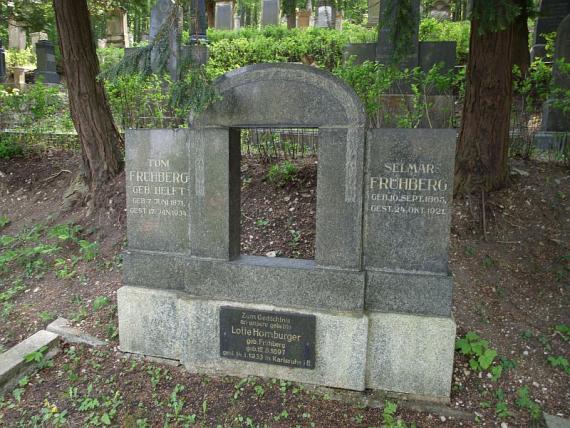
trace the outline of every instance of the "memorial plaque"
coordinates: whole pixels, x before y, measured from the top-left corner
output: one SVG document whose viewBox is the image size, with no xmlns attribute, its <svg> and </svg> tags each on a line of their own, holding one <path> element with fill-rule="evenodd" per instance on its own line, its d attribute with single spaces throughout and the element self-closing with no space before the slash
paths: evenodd
<svg viewBox="0 0 570 428">
<path fill-rule="evenodd" d="M 308 369 L 315 369 L 315 342 L 316 316 L 293 313 L 258 311 L 227 307 L 220 307 L 220 355 L 225 358 Z"/>
</svg>

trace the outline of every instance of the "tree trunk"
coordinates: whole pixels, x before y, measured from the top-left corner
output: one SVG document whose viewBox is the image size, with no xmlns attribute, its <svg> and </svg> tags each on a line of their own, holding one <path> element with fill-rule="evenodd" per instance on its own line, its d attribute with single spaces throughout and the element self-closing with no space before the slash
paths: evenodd
<svg viewBox="0 0 570 428">
<path fill-rule="evenodd" d="M 90 197 L 95 207 L 101 207 L 106 198 L 101 194 L 105 184 L 123 170 L 119 147 L 123 141 L 116 127 L 107 101 L 102 83 L 97 79 L 100 69 L 93 39 L 86 0 L 53 0 L 62 59 L 67 85 L 71 115 L 82 148 L 83 174 L 90 191 Z"/>
<path fill-rule="evenodd" d="M 512 65 L 516 65 L 520 69 L 522 78 L 525 76 L 530 66 L 529 42 L 528 17 L 528 9 L 527 0 L 519 0 L 514 3 L 520 3 L 521 12 L 516 19 L 513 26 L 513 37 L 512 60 Z"/>
<path fill-rule="evenodd" d="M 512 91 L 512 72 L 511 63 L 512 41 L 512 26 L 502 31 L 490 32 L 480 35 L 478 21 L 474 18 L 471 24 L 470 47 L 466 78 L 466 88 L 462 119 L 462 124 L 456 153 L 455 172 L 455 194 L 497 190 L 505 186 L 508 178 L 508 169 L 507 165 Z"/>
</svg>

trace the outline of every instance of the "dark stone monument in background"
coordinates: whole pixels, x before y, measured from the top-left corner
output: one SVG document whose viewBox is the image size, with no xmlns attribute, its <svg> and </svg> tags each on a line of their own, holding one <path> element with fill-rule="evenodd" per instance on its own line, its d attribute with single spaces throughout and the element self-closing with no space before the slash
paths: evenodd
<svg viewBox="0 0 570 428">
<path fill-rule="evenodd" d="M 545 150 L 562 150 L 569 144 L 570 128 L 570 112 L 564 112 L 556 103 L 564 100 L 560 98 L 565 96 L 564 92 L 560 93 L 555 92 L 545 104 L 543 110 L 543 115 L 541 131 L 535 134 L 535 143 L 538 148 Z M 570 64 L 570 13 L 564 19 L 557 28 L 557 35 L 554 48 L 553 81 L 555 87 L 562 91 L 566 91 L 570 90 L 570 73 L 564 72 L 558 61 L 563 60 L 566 64 Z"/>
<path fill-rule="evenodd" d="M 262 0 L 262 10 L 261 25 L 264 26 L 272 25 L 274 26 L 279 25 L 280 15 L 280 5 L 279 0 Z"/>
<path fill-rule="evenodd" d="M 6 79 L 6 69 L 5 54 L 5 50 L 4 50 L 2 41 L 0 38 L 0 83 L 4 83 Z"/>
<path fill-rule="evenodd" d="M 537 57 L 543 57 L 545 53 L 546 40 L 543 35 L 557 31 L 558 27 L 566 15 L 570 14 L 570 0 L 541 0 L 539 8 L 539 15 L 536 20 L 534 31 L 533 47 L 531 49 L 531 58 Z"/>
<path fill-rule="evenodd" d="M 232 30 L 234 22 L 234 4 L 233 0 L 228 1 L 224 0 L 217 0 L 215 3 L 215 28 L 223 30 Z"/>
<path fill-rule="evenodd" d="M 190 39 L 191 43 L 198 43 L 201 41 L 207 41 L 207 31 L 208 25 L 206 13 L 206 4 L 205 0 L 192 0 L 190 6 L 190 13 L 189 17 L 190 21 Z"/>
<path fill-rule="evenodd" d="M 37 67 L 35 74 L 35 79 L 43 78 L 43 83 L 50 84 L 56 84 L 60 83 L 60 79 L 56 67 L 55 51 L 53 43 L 48 40 L 40 40 L 36 45 Z"/>
<path fill-rule="evenodd" d="M 408 53 L 399 63 L 399 67 L 413 67 L 420 66 L 424 72 L 432 68 L 434 64 L 442 63 L 444 72 L 451 70 L 456 66 L 456 42 L 448 41 L 441 42 L 437 41 L 419 42 L 418 37 L 420 17 L 420 0 L 411 0 L 414 26 L 411 43 L 408 49 Z M 383 25 L 378 34 L 378 41 L 374 43 L 362 43 L 348 44 L 343 53 L 343 57 L 345 61 L 353 56 L 354 64 L 359 64 L 365 61 L 376 61 L 386 64 L 391 62 L 394 49 L 390 35 L 394 21 L 393 17 L 386 15 L 389 13 L 387 1 L 381 1 L 379 9 L 380 21 Z"/>
</svg>

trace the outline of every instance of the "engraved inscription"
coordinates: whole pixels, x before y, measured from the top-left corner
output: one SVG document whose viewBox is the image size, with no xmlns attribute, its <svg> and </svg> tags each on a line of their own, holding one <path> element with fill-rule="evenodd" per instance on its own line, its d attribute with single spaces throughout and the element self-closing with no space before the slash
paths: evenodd
<svg viewBox="0 0 570 428">
<path fill-rule="evenodd" d="M 225 358 L 310 369 L 315 369 L 315 329 L 316 319 L 313 315 L 245 310 L 237 308 L 221 307 L 220 312 L 220 356 Z"/>
<path fill-rule="evenodd" d="M 129 199 L 129 215 L 180 217 L 188 217 L 187 197 L 189 177 L 188 172 L 173 171 L 169 159 L 148 159 L 146 163 L 147 170 L 130 170 L 126 172 L 127 191 Z"/>
<path fill-rule="evenodd" d="M 368 209 L 372 212 L 400 215 L 418 215 L 435 216 L 448 214 L 448 194 L 449 184 L 447 180 L 440 178 L 440 167 L 437 163 L 429 162 L 386 162 L 381 167 L 381 172 L 377 175 L 371 175 L 367 184 L 369 196 L 368 201 L 369 205 Z"/>
</svg>

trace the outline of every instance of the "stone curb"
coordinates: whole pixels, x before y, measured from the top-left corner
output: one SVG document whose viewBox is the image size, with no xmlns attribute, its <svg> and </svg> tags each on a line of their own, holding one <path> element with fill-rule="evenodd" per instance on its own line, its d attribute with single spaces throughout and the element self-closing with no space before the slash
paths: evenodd
<svg viewBox="0 0 570 428">
<path fill-rule="evenodd" d="M 84 343 L 94 347 L 106 345 L 106 342 L 87 334 L 76 328 L 71 326 L 69 320 L 59 317 L 47 326 L 46 330 L 62 337 L 66 342 L 73 343 Z"/>
<path fill-rule="evenodd" d="M 59 352 L 58 344 L 60 339 L 58 335 L 45 330 L 41 330 L 8 350 L 4 353 L 0 355 L 0 396 L 13 388 L 21 377 L 35 370 L 36 362 L 26 362 L 24 357 L 31 353 L 38 351 L 44 346 L 48 348 L 48 352 L 45 357 L 50 359 Z"/>
<path fill-rule="evenodd" d="M 570 420 L 562 418 L 558 416 L 550 415 L 546 413 L 543 414 L 543 415 L 545 423 L 547 428 L 570 428 Z"/>
</svg>

